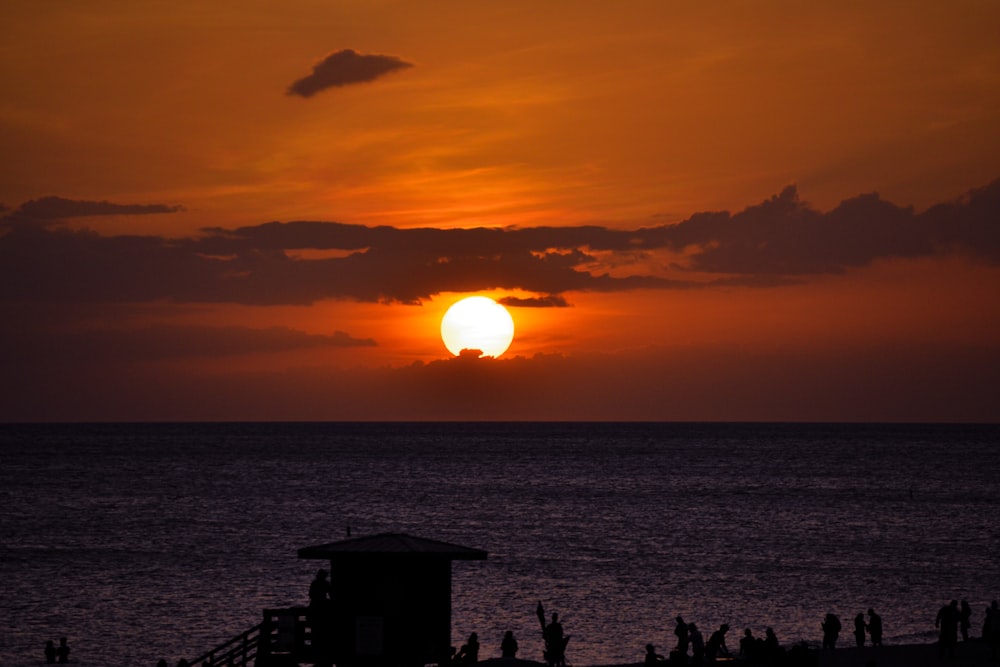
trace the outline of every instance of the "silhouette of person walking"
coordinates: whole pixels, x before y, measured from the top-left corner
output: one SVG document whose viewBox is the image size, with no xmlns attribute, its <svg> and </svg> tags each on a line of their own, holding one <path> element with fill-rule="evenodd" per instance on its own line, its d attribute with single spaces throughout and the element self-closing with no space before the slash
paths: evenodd
<svg viewBox="0 0 1000 667">
<path fill-rule="evenodd" d="M 823 632 L 823 641 L 822 645 L 824 649 L 835 649 L 836 643 L 842 626 L 838 617 L 832 613 L 828 613 L 821 625 Z"/>
<path fill-rule="evenodd" d="M 570 637 L 565 635 L 557 613 L 553 612 L 551 616 L 551 622 L 546 624 L 545 620 L 544 609 L 540 600 L 535 611 L 540 622 L 545 646 L 544 658 L 550 667 L 565 667 L 565 649 Z"/>
<path fill-rule="evenodd" d="M 867 626 L 871 641 L 872 646 L 882 646 L 882 641 L 883 627 L 881 618 L 871 607 L 867 611 L 869 619 Z"/>
<path fill-rule="evenodd" d="M 501 642 L 501 656 L 506 659 L 514 659 L 518 650 L 518 643 L 511 630 L 507 630 Z"/>
<path fill-rule="evenodd" d="M 67 644 L 67 637 L 61 637 L 59 646 L 56 651 L 57 661 L 58 663 L 63 664 L 68 663 L 68 658 L 70 651 L 70 649 Z"/>
<path fill-rule="evenodd" d="M 943 659 L 946 653 L 954 659 L 957 643 L 959 616 L 958 601 L 952 600 L 949 604 L 942 607 L 937 614 L 935 621 L 935 627 L 939 629 L 939 657 Z"/>
<path fill-rule="evenodd" d="M 863 613 L 858 613 L 854 619 L 854 634 L 856 642 L 856 647 L 861 648 L 864 646 L 866 637 L 866 626 Z"/>
</svg>

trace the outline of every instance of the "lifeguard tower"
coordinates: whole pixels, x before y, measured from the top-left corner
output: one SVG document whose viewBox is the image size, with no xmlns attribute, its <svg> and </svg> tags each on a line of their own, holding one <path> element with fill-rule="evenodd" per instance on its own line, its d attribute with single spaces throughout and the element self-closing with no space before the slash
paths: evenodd
<svg viewBox="0 0 1000 667">
<path fill-rule="evenodd" d="M 331 603 L 324 613 L 305 607 L 264 610 L 263 623 L 190 662 L 195 665 L 254 665 L 258 667 L 292 667 L 303 665 L 350 667 L 415 667 L 447 663 L 451 655 L 451 560 L 486 560 L 485 551 L 399 533 L 386 533 L 300 548 L 298 558 L 329 561 Z"/>
</svg>

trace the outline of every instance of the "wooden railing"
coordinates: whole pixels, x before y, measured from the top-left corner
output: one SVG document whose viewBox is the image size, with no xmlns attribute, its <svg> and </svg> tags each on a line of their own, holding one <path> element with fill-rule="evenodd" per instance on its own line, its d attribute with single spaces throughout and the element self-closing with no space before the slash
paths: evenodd
<svg viewBox="0 0 1000 667">
<path fill-rule="evenodd" d="M 262 622 L 197 657 L 189 663 L 193 667 L 245 667 L 249 665 L 260 667 L 286 663 L 313 662 L 312 633 L 306 618 L 306 607 L 294 607 L 285 609 L 264 609 Z"/>
<path fill-rule="evenodd" d="M 245 667 L 252 664 L 258 653 L 263 622 L 223 643 L 196 658 L 188 663 L 193 667 L 199 667 L 205 665 L 209 667 Z"/>
</svg>

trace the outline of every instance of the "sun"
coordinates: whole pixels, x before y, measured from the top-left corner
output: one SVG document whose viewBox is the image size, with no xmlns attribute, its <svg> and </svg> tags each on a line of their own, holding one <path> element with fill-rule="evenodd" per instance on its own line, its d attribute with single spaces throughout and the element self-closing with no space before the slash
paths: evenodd
<svg viewBox="0 0 1000 667">
<path fill-rule="evenodd" d="M 506 308 L 488 297 L 480 296 L 473 296 L 459 300 L 448 309 L 441 321 L 441 336 L 445 346 L 452 354 L 458 356 L 464 350 L 478 350 L 485 356 L 498 357 L 506 351 L 512 342 L 514 334 L 514 322 Z"/>
</svg>

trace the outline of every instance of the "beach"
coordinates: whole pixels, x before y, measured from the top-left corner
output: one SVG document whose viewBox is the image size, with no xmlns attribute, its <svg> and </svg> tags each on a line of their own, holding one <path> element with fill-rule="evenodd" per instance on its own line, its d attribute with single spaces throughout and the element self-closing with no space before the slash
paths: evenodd
<svg viewBox="0 0 1000 667">
<path fill-rule="evenodd" d="M 1000 662 L 991 658 L 991 649 L 987 643 L 980 641 L 969 641 L 958 644 L 955 658 L 940 659 L 938 643 L 893 645 L 877 647 L 844 647 L 829 651 L 814 650 L 812 654 L 816 656 L 815 667 L 996 667 Z M 478 663 L 487 667 L 546 667 L 545 663 L 526 660 L 487 659 Z M 717 665 L 737 665 L 748 664 L 735 657 L 718 661 Z M 644 662 L 639 662 L 614 665 L 600 665 L 592 667 L 644 667 Z M 670 662 L 661 663 L 666 667 Z"/>
</svg>

